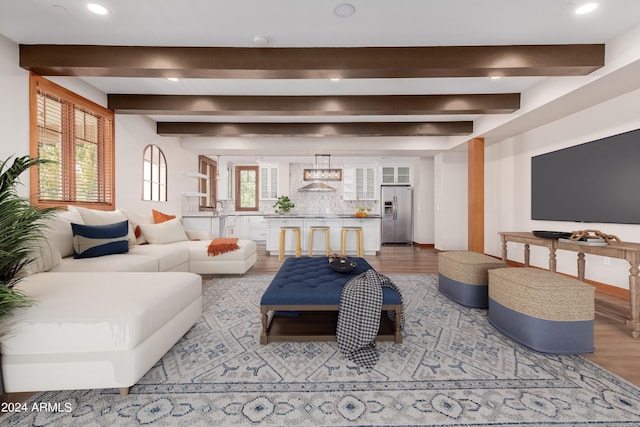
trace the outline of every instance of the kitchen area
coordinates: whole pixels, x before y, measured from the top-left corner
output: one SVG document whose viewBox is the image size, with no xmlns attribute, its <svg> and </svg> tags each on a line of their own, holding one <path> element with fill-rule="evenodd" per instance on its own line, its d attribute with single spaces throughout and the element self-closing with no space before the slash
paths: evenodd
<svg viewBox="0 0 640 427">
<path fill-rule="evenodd" d="M 234 168 L 242 163 L 247 164 L 248 160 L 217 158 L 217 201 L 215 209 L 199 209 L 199 193 L 191 193 L 183 195 L 183 209 L 182 216 L 185 229 L 210 231 L 218 237 L 235 237 L 263 242 L 269 255 L 278 255 L 281 227 L 300 227 L 301 250 L 304 256 L 309 253 L 309 228 L 314 227 L 328 227 L 331 252 L 340 252 L 343 227 L 361 227 L 363 236 L 362 242 L 364 255 L 376 255 L 384 243 L 409 244 L 413 243 L 412 228 L 413 221 L 412 190 L 412 163 L 408 161 L 402 164 L 387 165 L 360 159 L 332 159 L 327 155 L 317 155 L 315 161 L 306 163 L 262 158 L 257 162 L 259 167 L 258 209 L 254 211 L 235 211 L 236 190 Z M 325 235 L 315 232 L 313 239 L 312 254 L 317 255 L 325 254 Z M 278 212 L 275 206 L 278 196 L 287 195 L 295 206 L 285 213 Z M 346 255 L 356 255 L 357 233 L 346 233 Z M 294 255 L 296 248 L 294 233 L 285 233 L 285 255 Z M 192 174 L 199 179 L 205 179 L 199 174 Z"/>
</svg>

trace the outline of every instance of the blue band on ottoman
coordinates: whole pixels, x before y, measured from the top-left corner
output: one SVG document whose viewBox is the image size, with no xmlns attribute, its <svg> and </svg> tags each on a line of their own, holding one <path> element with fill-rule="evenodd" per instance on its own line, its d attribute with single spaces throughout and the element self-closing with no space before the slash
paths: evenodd
<svg viewBox="0 0 640 427">
<path fill-rule="evenodd" d="M 439 273 L 438 287 L 439 291 L 449 298 L 458 303 L 465 306 L 479 308 L 487 308 L 488 304 L 488 286 L 463 283 Z"/>
<path fill-rule="evenodd" d="M 510 338 L 538 352 L 556 354 L 577 354 L 594 353 L 594 320 L 574 321 L 557 321 L 537 318 L 513 310 L 489 298 L 489 306 L 488 319 L 491 324 Z"/>
<path fill-rule="evenodd" d="M 128 252 L 128 221 L 121 222 L 107 225 L 88 225 L 72 223 L 74 258 L 84 258 L 97 257 L 105 255 Z"/>
</svg>

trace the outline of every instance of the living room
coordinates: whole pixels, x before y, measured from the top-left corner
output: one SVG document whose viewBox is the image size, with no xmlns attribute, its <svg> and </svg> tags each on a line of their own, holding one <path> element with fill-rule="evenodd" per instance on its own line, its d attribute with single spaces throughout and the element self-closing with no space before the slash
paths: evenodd
<svg viewBox="0 0 640 427">
<path fill-rule="evenodd" d="M 197 182 L 184 174 L 198 169 L 198 155 L 209 155 L 212 159 L 233 160 L 237 165 L 244 157 L 248 166 L 261 162 L 282 164 L 285 169 L 291 164 L 313 164 L 315 153 L 332 153 L 332 164 L 410 164 L 413 171 L 412 184 L 414 191 L 414 242 L 444 251 L 466 249 L 468 244 L 468 164 L 467 141 L 474 138 L 484 138 L 484 196 L 483 253 L 500 258 L 503 250 L 498 232 L 508 231 L 559 230 L 569 231 L 595 228 L 629 242 L 640 242 L 640 227 L 636 224 L 563 222 L 531 219 L 531 157 L 640 128 L 640 117 L 637 113 L 640 98 L 640 30 L 637 5 L 625 2 L 631 24 L 609 33 L 608 38 L 575 42 L 605 43 L 605 65 L 588 76 L 544 78 L 522 91 L 520 108 L 513 114 L 487 115 L 475 118 L 473 132 L 465 136 L 393 138 L 363 138 L 350 143 L 341 138 L 309 139 L 290 137 L 275 141 L 271 138 L 225 138 L 158 136 L 155 120 L 145 115 L 116 114 L 115 129 L 115 207 L 149 214 L 152 209 L 180 216 L 184 208 L 183 194 L 199 191 Z M 5 141 L 0 147 L 0 158 L 26 154 L 29 150 L 29 72 L 20 67 L 20 43 L 33 43 L 3 33 L 8 18 L 1 18 L 0 23 L 0 87 L 4 95 L 0 101 L 0 121 Z M 141 201 L 142 152 L 149 143 L 160 147 L 168 160 L 168 194 L 166 202 Z M 600 283 L 614 294 L 629 299 L 629 264 L 626 260 L 587 255 L 587 279 Z M 84 97 L 104 106 L 108 105 L 108 93 L 88 83 L 92 78 L 48 76 L 47 78 Z M 558 251 L 557 271 L 576 277 L 576 258 L 574 253 Z M 531 247 L 531 265 L 547 268 L 550 255 L 545 247 Z M 524 263 L 522 247 L 510 244 L 509 260 Z M 26 175 L 21 178 L 20 194 L 29 197 L 29 179 Z M 36 43 L 84 43 L 84 39 L 55 41 L 43 38 Z M 539 43 L 514 37 L 513 43 Z M 286 190 L 295 199 L 294 188 L 287 185 Z M 593 166 L 614 169 L 616 165 L 604 164 Z M 232 211 L 229 199 L 224 201 L 226 209 Z M 316 147 L 301 149 L 305 143 Z M 326 4 L 329 11 L 336 5 Z M 545 39 L 549 45 L 557 41 Z M 132 41 L 124 44 L 144 44 Z"/>
</svg>

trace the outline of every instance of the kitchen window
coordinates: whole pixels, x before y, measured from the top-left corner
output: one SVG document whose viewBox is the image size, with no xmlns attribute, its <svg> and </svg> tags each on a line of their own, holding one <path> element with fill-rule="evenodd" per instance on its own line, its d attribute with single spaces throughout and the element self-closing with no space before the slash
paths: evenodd
<svg viewBox="0 0 640 427">
<path fill-rule="evenodd" d="M 30 154 L 32 158 L 48 159 L 54 162 L 31 167 L 30 176 L 30 192 L 36 196 L 31 200 L 39 207 L 60 207 L 70 205 L 75 205 L 104 210 L 113 210 L 115 197 L 114 138 L 114 116 L 113 112 L 31 72 L 30 77 L 30 101 L 31 105 L 30 126 Z"/>
<path fill-rule="evenodd" d="M 259 189 L 259 170 L 258 166 L 235 166 L 235 207 L 236 211 L 258 211 Z"/>
<path fill-rule="evenodd" d="M 218 169 L 217 162 L 209 158 L 210 157 L 199 155 L 199 172 L 208 178 L 200 180 L 200 192 L 206 195 L 200 199 L 200 210 L 205 210 L 216 206 L 217 200 L 217 191 Z"/>
</svg>

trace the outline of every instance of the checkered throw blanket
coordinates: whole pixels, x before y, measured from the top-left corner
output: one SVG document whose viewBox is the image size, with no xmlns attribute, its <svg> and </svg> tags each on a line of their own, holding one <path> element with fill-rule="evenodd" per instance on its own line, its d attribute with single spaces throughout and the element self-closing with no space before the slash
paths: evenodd
<svg viewBox="0 0 640 427">
<path fill-rule="evenodd" d="M 402 297 L 400 290 L 389 278 L 371 269 L 348 281 L 342 291 L 336 332 L 337 342 L 342 353 L 346 355 L 349 360 L 364 368 L 370 369 L 374 367 L 379 359 L 379 355 L 375 343 L 375 338 L 379 330 L 381 309 L 383 300 L 383 287 L 393 288 Z M 404 329 L 404 312 L 401 316 L 401 328 Z M 393 320 L 395 312 L 391 311 L 387 313 Z"/>
</svg>

